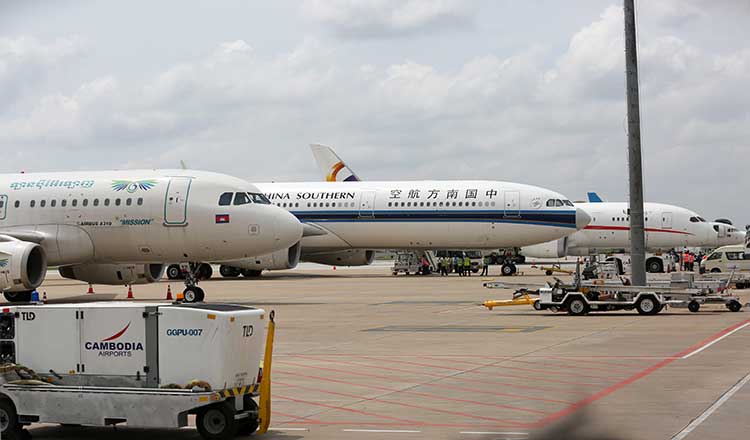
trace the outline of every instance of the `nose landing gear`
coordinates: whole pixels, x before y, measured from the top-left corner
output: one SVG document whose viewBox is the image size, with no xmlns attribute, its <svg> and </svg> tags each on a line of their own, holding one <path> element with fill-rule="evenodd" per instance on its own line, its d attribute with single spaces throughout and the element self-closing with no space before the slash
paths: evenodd
<svg viewBox="0 0 750 440">
<path fill-rule="evenodd" d="M 184 277 L 185 288 L 183 291 L 184 301 L 188 303 L 202 302 L 204 300 L 205 296 L 204 290 L 197 286 L 198 281 L 201 277 L 200 275 L 205 271 L 204 264 L 196 263 L 184 263 L 179 265 Z"/>
</svg>

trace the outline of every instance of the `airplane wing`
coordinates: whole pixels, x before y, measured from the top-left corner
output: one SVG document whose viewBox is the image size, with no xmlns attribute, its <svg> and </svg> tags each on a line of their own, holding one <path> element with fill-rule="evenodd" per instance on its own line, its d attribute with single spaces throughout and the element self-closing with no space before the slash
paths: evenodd
<svg viewBox="0 0 750 440">
<path fill-rule="evenodd" d="M 339 157 L 332 148 L 321 144 L 311 144 L 310 146 L 314 157 L 320 170 L 323 172 L 326 181 L 330 182 L 355 181 L 361 181 L 354 173 Z"/>
<path fill-rule="evenodd" d="M 605 201 L 595 192 L 589 192 L 587 193 L 588 201 L 591 203 L 601 203 Z"/>
</svg>

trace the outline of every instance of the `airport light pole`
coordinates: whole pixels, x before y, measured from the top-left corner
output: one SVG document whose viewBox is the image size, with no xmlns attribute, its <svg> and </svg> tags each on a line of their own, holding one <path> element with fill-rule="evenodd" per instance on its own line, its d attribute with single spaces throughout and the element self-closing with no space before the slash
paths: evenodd
<svg viewBox="0 0 750 440">
<path fill-rule="evenodd" d="M 629 209 L 631 248 L 632 284 L 638 286 L 646 285 L 643 187 L 641 141 L 639 99 L 636 30 L 634 0 L 624 0 L 625 43 L 628 132 L 629 200 Z"/>
</svg>

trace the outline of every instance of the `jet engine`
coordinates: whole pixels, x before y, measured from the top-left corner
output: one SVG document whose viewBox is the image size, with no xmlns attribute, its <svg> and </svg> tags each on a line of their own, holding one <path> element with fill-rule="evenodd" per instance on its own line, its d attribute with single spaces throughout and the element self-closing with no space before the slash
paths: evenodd
<svg viewBox="0 0 750 440">
<path fill-rule="evenodd" d="M 223 262 L 219 272 L 226 277 L 236 277 L 241 273 L 247 276 L 258 276 L 262 270 L 278 270 L 291 269 L 297 266 L 300 260 L 301 246 L 299 242 L 287 249 L 283 249 L 267 255 L 240 260 L 227 262 Z"/>
<path fill-rule="evenodd" d="M 304 258 L 305 261 L 334 266 L 364 266 L 369 265 L 373 262 L 375 253 L 373 250 L 358 250 L 349 250 L 327 253 L 306 254 Z"/>
<path fill-rule="evenodd" d="M 65 278 L 83 281 L 93 284 L 120 285 L 145 284 L 152 283 L 158 281 L 163 275 L 165 268 L 163 264 L 80 264 L 82 265 L 60 266 L 59 271 L 60 275 Z"/>
<path fill-rule="evenodd" d="M 21 292 L 33 290 L 43 283 L 47 270 L 47 261 L 46 252 L 39 244 L 22 241 L 8 237 L 2 236 L 0 240 L 0 291 L 7 292 Z"/>
<path fill-rule="evenodd" d="M 566 256 L 568 252 L 568 241 L 566 237 L 557 240 L 530 246 L 526 246 L 521 249 L 520 253 L 526 257 L 541 258 L 561 258 Z"/>
</svg>

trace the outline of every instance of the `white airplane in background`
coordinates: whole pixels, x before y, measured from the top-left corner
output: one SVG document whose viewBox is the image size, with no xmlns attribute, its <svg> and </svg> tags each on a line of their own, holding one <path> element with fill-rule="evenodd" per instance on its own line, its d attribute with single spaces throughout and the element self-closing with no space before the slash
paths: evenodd
<svg viewBox="0 0 750 440">
<path fill-rule="evenodd" d="M 521 252 L 524 256 L 542 258 L 558 258 L 566 256 L 585 256 L 606 253 L 629 253 L 630 243 L 629 211 L 627 202 L 605 202 L 595 193 L 589 193 L 589 203 L 575 203 L 576 207 L 586 210 L 591 215 L 591 222 L 585 228 L 566 237 L 545 243 L 522 247 Z M 657 252 L 686 247 L 715 247 L 743 243 L 745 239 L 745 232 L 726 224 L 709 222 L 693 211 L 678 206 L 648 202 L 644 204 L 645 221 L 646 251 Z M 664 270 L 662 259 L 654 256 L 647 259 L 646 264 L 648 272 L 657 273 Z"/>
<path fill-rule="evenodd" d="M 215 261 L 232 260 L 289 248 L 300 241 L 303 227 L 294 216 L 270 203 L 258 188 L 240 179 L 221 174 L 189 170 L 128 170 L 111 171 L 11 174 L 0 174 L 0 289 L 9 301 L 28 301 L 32 290 L 44 281 L 48 265 L 58 266 L 62 276 L 92 283 L 119 285 L 154 282 L 163 274 L 163 261 Z M 201 301 L 204 295 L 192 273 L 187 273 L 185 301 Z M 234 194 L 234 203 L 226 204 L 220 196 L 227 193 Z"/>
<path fill-rule="evenodd" d="M 543 188 L 515 183 L 494 181 L 440 181 L 358 182 L 355 176 L 339 159 L 330 164 L 329 182 L 267 183 L 255 184 L 274 204 L 294 214 L 305 226 L 305 236 L 300 245 L 268 255 L 222 263 L 220 271 L 223 276 L 258 276 L 264 269 L 275 270 L 294 268 L 299 260 L 330 265 L 353 266 L 371 264 L 375 249 L 495 249 L 499 247 L 517 247 L 558 239 L 584 227 L 590 220 L 587 212 L 575 208 L 569 200 L 560 194 Z M 232 194 L 228 192 L 221 203 L 232 204 Z"/>
</svg>

